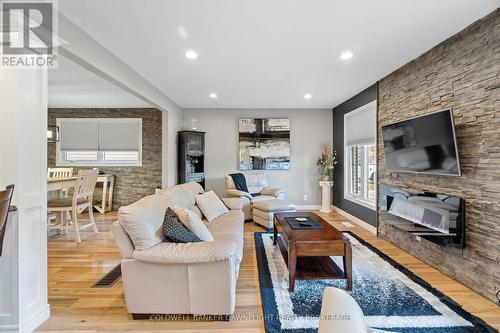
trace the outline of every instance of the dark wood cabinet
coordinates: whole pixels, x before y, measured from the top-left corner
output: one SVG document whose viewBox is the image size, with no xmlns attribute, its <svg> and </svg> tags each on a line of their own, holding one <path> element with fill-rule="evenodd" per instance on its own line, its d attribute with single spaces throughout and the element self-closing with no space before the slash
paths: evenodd
<svg viewBox="0 0 500 333">
<path fill-rule="evenodd" d="M 205 189 L 205 169 L 204 165 L 205 153 L 205 132 L 191 131 L 180 131 L 178 134 L 178 184 L 194 181 L 199 183 Z"/>
</svg>

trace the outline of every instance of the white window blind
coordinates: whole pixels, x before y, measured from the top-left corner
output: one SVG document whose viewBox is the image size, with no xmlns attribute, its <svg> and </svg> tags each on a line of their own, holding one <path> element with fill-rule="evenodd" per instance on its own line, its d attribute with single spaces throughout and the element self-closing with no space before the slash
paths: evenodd
<svg viewBox="0 0 500 333">
<path fill-rule="evenodd" d="M 370 144 L 376 142 L 376 101 L 374 101 L 348 113 L 344 117 L 345 145 L 349 146 L 366 144 Z"/>
<path fill-rule="evenodd" d="M 354 110 L 344 115 L 344 198 L 363 206 L 375 210 L 376 185 L 376 100 Z"/>
<path fill-rule="evenodd" d="M 57 166 L 96 166 L 100 165 L 115 166 L 142 166 L 142 118 L 58 118 L 57 123 L 60 127 L 61 137 L 56 149 Z"/>
<path fill-rule="evenodd" d="M 97 121 L 89 120 L 83 120 L 81 121 L 66 121 L 60 123 L 61 147 L 62 150 L 98 150 L 98 138 L 99 124 Z"/>
<path fill-rule="evenodd" d="M 116 122 L 104 122 L 99 124 L 99 150 L 126 151 L 137 151 L 139 143 L 137 139 L 139 135 L 140 130 L 138 122 L 122 121 L 117 120 Z"/>
</svg>

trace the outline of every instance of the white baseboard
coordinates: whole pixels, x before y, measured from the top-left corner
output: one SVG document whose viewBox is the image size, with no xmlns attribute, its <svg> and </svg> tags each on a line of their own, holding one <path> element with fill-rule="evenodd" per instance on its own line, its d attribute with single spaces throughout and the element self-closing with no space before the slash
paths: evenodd
<svg viewBox="0 0 500 333">
<path fill-rule="evenodd" d="M 337 213 L 354 222 L 358 224 L 365 229 L 373 233 L 373 234 L 377 234 L 377 228 L 371 225 L 352 215 L 335 206 L 332 205 L 332 207 Z"/>
<path fill-rule="evenodd" d="M 29 316 L 24 322 L 20 324 L 2 325 L 0 327 L 0 332 L 5 333 L 30 333 L 32 332 L 50 317 L 50 307 L 47 303 L 46 305 L 36 311 Z"/>
<path fill-rule="evenodd" d="M 25 333 L 33 332 L 33 331 L 50 317 L 50 306 L 47 304 L 41 308 L 30 316 L 31 317 L 26 321 L 20 325 L 19 332 L 22 333 L 27 332 Z"/>
<path fill-rule="evenodd" d="M 314 210 L 318 210 L 322 207 L 319 205 L 296 205 L 296 210 L 301 211 Z"/>
</svg>

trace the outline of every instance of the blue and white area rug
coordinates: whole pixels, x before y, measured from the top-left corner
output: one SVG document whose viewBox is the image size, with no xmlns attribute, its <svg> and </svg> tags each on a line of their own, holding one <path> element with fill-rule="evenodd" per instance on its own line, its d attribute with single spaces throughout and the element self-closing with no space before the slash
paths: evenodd
<svg viewBox="0 0 500 333">
<path fill-rule="evenodd" d="M 351 240 L 353 251 L 353 289 L 350 293 L 358 303 L 364 312 L 368 326 L 394 332 L 410 333 L 465 333 L 498 332 L 483 321 L 464 310 L 449 298 L 366 242 L 351 233 L 345 233 Z M 345 280 L 296 280 L 294 292 L 288 293 L 288 273 L 286 264 L 279 249 L 272 246 L 272 233 L 255 233 L 255 240 L 262 301 L 266 331 L 271 333 L 278 332 L 300 333 L 307 332 L 316 332 L 318 327 L 323 289 L 328 286 L 345 288 Z M 342 261 L 332 257 L 342 269 Z"/>
</svg>

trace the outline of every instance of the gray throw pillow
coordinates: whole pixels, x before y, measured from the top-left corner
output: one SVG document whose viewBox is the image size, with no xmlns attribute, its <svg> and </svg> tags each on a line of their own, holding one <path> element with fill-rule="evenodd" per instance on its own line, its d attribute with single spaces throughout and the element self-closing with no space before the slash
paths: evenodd
<svg viewBox="0 0 500 333">
<path fill-rule="evenodd" d="M 165 214 L 163 225 L 163 233 L 167 241 L 170 241 L 176 243 L 186 243 L 201 242 L 202 240 L 186 228 L 179 219 L 173 210 L 169 206 Z"/>
</svg>

